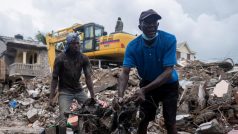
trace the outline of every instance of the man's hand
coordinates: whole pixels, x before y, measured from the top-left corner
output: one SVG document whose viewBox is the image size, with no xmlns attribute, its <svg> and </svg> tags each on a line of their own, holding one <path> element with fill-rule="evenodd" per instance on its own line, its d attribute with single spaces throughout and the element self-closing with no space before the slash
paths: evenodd
<svg viewBox="0 0 238 134">
<path fill-rule="evenodd" d="M 112 108 L 115 112 L 116 111 L 120 110 L 121 106 L 121 105 L 123 102 L 123 98 L 121 97 L 115 97 L 112 102 Z"/>
<path fill-rule="evenodd" d="M 139 89 L 139 91 L 138 89 L 132 97 L 135 102 L 138 102 L 145 101 L 145 94 L 143 93 L 143 89 Z"/>
<path fill-rule="evenodd" d="M 119 104 L 123 103 L 123 97 L 116 97 L 116 99 Z"/>
<path fill-rule="evenodd" d="M 56 104 L 55 103 L 52 98 L 51 100 L 50 98 L 47 108 L 46 106 L 46 110 L 53 112 L 54 112 L 54 108 Z"/>
<path fill-rule="evenodd" d="M 84 103 L 85 106 L 91 106 L 95 104 L 96 104 L 96 100 L 93 98 L 88 98 Z"/>
<path fill-rule="evenodd" d="M 53 98 L 52 98 L 50 99 L 49 100 L 49 104 L 47 105 L 54 107 L 56 104 Z"/>
</svg>

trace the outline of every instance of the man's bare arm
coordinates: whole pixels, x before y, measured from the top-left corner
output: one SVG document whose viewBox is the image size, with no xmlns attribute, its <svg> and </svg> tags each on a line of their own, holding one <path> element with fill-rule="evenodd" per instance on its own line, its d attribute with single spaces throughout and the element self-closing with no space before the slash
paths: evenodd
<svg viewBox="0 0 238 134">
<path fill-rule="evenodd" d="M 91 79 L 92 72 L 91 67 L 89 62 L 88 60 L 86 66 L 84 66 L 83 71 L 84 69 L 85 81 L 91 96 L 91 98 L 94 98 L 94 93 L 93 86 L 92 77 Z"/>
<path fill-rule="evenodd" d="M 50 95 L 50 99 L 51 101 L 54 97 L 56 92 L 56 90 L 58 83 L 58 78 L 60 71 L 61 67 L 60 58 L 58 57 L 57 56 L 54 62 L 54 65 L 52 74 L 51 87 Z"/>
<path fill-rule="evenodd" d="M 127 86 L 127 85 L 129 78 L 130 68 L 123 67 L 122 70 L 122 72 L 119 78 L 119 86 L 118 93 L 118 97 L 123 97 L 124 96 L 124 92 Z"/>
<path fill-rule="evenodd" d="M 53 99 L 55 95 L 56 91 L 56 89 L 58 82 L 58 77 L 53 77 L 51 83 L 51 88 L 50 95 L 50 99 Z"/>
<path fill-rule="evenodd" d="M 141 89 L 144 94 L 146 94 L 146 93 L 155 89 L 166 83 L 170 78 L 171 80 L 171 75 L 174 68 L 172 66 L 170 67 L 165 67 L 165 71 L 160 75 L 153 81 L 149 84 L 146 86 L 142 88 Z"/>
</svg>

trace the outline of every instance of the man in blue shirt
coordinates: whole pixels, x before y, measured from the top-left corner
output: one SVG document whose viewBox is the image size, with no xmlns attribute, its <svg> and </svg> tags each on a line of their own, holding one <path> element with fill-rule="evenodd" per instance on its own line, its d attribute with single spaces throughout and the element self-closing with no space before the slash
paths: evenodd
<svg viewBox="0 0 238 134">
<path fill-rule="evenodd" d="M 153 10 L 151 9 L 141 13 L 139 20 L 139 28 L 143 33 L 135 39 L 130 42 L 127 47 L 123 63 L 123 70 L 119 79 L 119 93 L 118 91 L 119 101 L 120 101 L 124 95 L 125 90 L 128 82 L 130 70 L 132 68 L 137 68 L 139 75 L 142 79 L 140 83 L 140 89 L 134 94 L 135 100 L 140 102 L 140 114 L 143 118 L 138 127 L 138 134 L 146 134 L 148 125 L 150 121 L 154 120 L 156 114 L 156 110 L 160 101 L 163 103 L 163 115 L 165 120 L 165 124 L 168 134 L 177 134 L 176 123 L 177 100 L 178 98 L 178 76 L 173 66 L 176 65 L 176 40 L 175 36 L 166 32 L 159 30 L 157 30 L 159 25 L 158 21 L 162 17 Z"/>
</svg>

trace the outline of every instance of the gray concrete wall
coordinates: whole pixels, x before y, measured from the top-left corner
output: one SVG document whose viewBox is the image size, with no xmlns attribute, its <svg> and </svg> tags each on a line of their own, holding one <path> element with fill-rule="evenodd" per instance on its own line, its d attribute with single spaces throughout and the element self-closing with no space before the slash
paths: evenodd
<svg viewBox="0 0 238 134">
<path fill-rule="evenodd" d="M 49 75 L 50 73 L 50 66 L 48 60 L 48 51 L 46 50 L 41 50 L 39 53 L 39 58 L 38 59 L 41 65 L 43 65 L 43 67 L 42 74 L 45 75 Z"/>
</svg>

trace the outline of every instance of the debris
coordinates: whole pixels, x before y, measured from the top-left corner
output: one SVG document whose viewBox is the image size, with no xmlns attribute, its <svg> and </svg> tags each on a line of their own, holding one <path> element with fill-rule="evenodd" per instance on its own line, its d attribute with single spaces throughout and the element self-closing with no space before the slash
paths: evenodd
<svg viewBox="0 0 238 134">
<path fill-rule="evenodd" d="M 23 99 L 18 101 L 21 105 L 26 106 L 27 106 L 35 102 L 35 100 L 31 98 L 23 98 Z"/>
<path fill-rule="evenodd" d="M 229 83 L 224 80 L 222 80 L 222 81 L 218 83 L 214 89 L 213 94 L 217 96 L 218 97 L 224 97 L 222 96 L 228 92 Z"/>
<path fill-rule="evenodd" d="M 205 82 L 201 82 L 199 86 L 198 97 L 198 102 L 201 109 L 205 108 L 206 102 L 205 97 L 206 95 L 204 87 L 205 86 Z"/>
<path fill-rule="evenodd" d="M 205 122 L 209 121 L 215 117 L 217 115 L 212 111 L 208 111 L 206 112 L 204 114 L 204 112 L 199 115 L 195 118 L 194 123 L 197 124 L 205 123 Z"/>
<path fill-rule="evenodd" d="M 16 108 L 17 106 L 17 101 L 15 100 L 13 100 L 9 102 L 10 107 L 12 108 Z"/>
<path fill-rule="evenodd" d="M 178 106 L 177 127 L 180 133 L 197 133 L 204 133 L 217 130 L 217 133 L 225 133 L 232 132 L 232 127 L 235 130 L 238 119 L 238 75 L 237 71 L 226 71 L 231 68 L 232 64 L 227 62 L 205 63 L 197 61 L 192 62 L 188 62 L 186 66 L 177 66 L 176 68 L 179 72 L 180 82 L 180 90 L 178 102 Z M 12 126 L 17 126 L 16 122 L 22 122 L 20 126 L 33 127 L 42 127 L 47 128 L 44 132 L 48 131 L 48 127 L 57 125 L 56 119 L 59 115 L 58 106 L 54 107 L 52 112 L 47 109 L 49 98 L 51 77 L 48 76 L 44 77 L 38 77 L 20 82 L 13 83 L 11 88 L 3 90 L 0 99 L 0 125 L 4 127 L 10 124 Z M 119 106 L 117 110 L 112 110 L 113 101 L 117 93 L 118 79 L 121 69 L 121 68 L 107 69 L 95 69 L 92 76 L 95 92 L 95 97 L 98 101 L 94 108 L 92 107 L 84 107 L 81 112 L 83 112 L 83 117 L 78 118 L 84 125 L 88 132 L 96 131 L 99 127 L 105 134 L 109 133 L 108 128 L 110 128 L 114 125 L 113 131 L 115 132 L 119 131 L 117 127 L 113 122 L 114 112 L 125 112 L 124 116 L 120 116 L 120 119 L 130 119 L 127 117 L 132 117 L 129 123 L 131 127 L 131 133 L 136 131 L 135 127 L 138 122 L 137 117 L 128 113 L 124 110 L 127 108 L 132 109 L 131 113 L 136 113 L 136 107 L 133 112 L 133 105 L 127 105 L 127 107 L 123 108 Z M 139 87 L 140 78 L 137 73 L 136 69 L 131 69 L 130 74 L 128 88 L 125 92 L 125 100 L 134 94 Z M 161 109 L 159 109 L 155 121 L 151 122 L 148 128 L 148 133 L 152 134 L 159 133 L 166 133 Z M 87 90 L 83 74 L 80 81 L 86 92 Z M 17 104 L 14 109 L 10 104 L 15 99 Z M 77 104 L 80 108 L 82 104 Z M 57 127 L 53 127 L 55 132 Z M 73 123 L 77 121 L 74 119 Z M 129 131 L 128 127 L 125 128 Z M 76 107 L 72 107 L 74 110 Z M 219 132 L 216 128 L 219 128 Z M 57 96 L 55 98 L 57 101 Z"/>
<path fill-rule="evenodd" d="M 237 90 L 234 94 L 235 100 L 237 105 L 238 103 L 238 92 Z"/>
<path fill-rule="evenodd" d="M 37 109 L 33 109 L 35 108 L 32 109 L 27 112 L 27 117 L 30 122 L 32 122 L 36 121 L 38 116 L 38 112 Z"/>
<path fill-rule="evenodd" d="M 74 126 L 74 127 L 78 125 L 78 116 L 72 115 L 74 116 L 69 117 L 67 121 L 68 124 L 69 122 L 69 126 Z"/>
<path fill-rule="evenodd" d="M 199 124 L 199 128 L 195 131 L 199 134 L 224 134 L 223 130 L 224 130 L 221 125 L 220 125 L 216 119 L 213 119 L 212 121 L 204 123 L 200 125 Z"/>
<path fill-rule="evenodd" d="M 238 130 L 232 130 L 227 133 L 228 134 L 237 134 L 238 132 Z"/>
<path fill-rule="evenodd" d="M 186 125 L 188 121 L 187 122 L 187 118 L 191 116 L 192 115 L 186 114 L 182 115 L 177 115 L 176 118 L 176 125 L 180 127 L 182 127 Z"/>
</svg>

